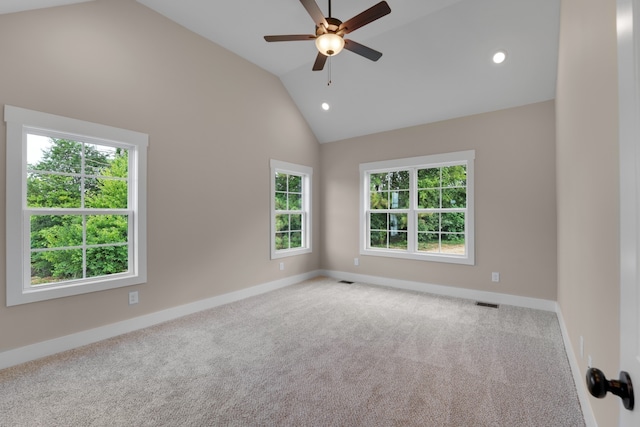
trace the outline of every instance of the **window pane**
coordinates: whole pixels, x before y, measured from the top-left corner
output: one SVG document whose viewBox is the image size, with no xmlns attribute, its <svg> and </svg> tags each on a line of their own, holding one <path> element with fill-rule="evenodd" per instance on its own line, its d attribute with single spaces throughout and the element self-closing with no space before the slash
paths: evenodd
<svg viewBox="0 0 640 427">
<path fill-rule="evenodd" d="M 418 231 L 439 231 L 440 225 L 440 213 L 424 213 L 422 214 L 418 214 Z"/>
<path fill-rule="evenodd" d="M 407 250 L 407 232 L 393 232 L 393 231 L 389 233 L 389 248 L 394 249 Z"/>
<path fill-rule="evenodd" d="M 440 209 L 440 189 L 430 189 L 426 190 L 418 190 L 418 208 L 425 209 Z"/>
<path fill-rule="evenodd" d="M 290 229 L 293 231 L 298 231 L 302 230 L 302 214 L 293 214 L 295 215 L 290 215 Z"/>
<path fill-rule="evenodd" d="M 418 233 L 418 250 L 426 252 L 439 253 L 439 234 L 435 233 Z"/>
<path fill-rule="evenodd" d="M 115 209 L 126 209 L 128 205 L 128 183 L 122 180 L 105 178 L 87 178 L 85 181 L 85 207 L 90 208 Z"/>
<path fill-rule="evenodd" d="M 287 194 L 285 193 L 277 192 L 275 195 L 275 209 L 278 210 L 287 210 Z"/>
<path fill-rule="evenodd" d="M 288 206 L 288 210 L 301 210 L 302 208 L 302 195 L 300 194 L 289 194 L 288 199 L 289 204 Z"/>
<path fill-rule="evenodd" d="M 287 214 L 280 214 L 276 215 L 276 231 L 280 232 L 283 231 L 288 231 L 289 229 L 289 217 L 291 217 Z"/>
<path fill-rule="evenodd" d="M 290 234 L 290 248 L 301 248 L 302 246 L 302 233 L 300 232 L 293 232 L 291 233 Z"/>
<path fill-rule="evenodd" d="M 452 234 L 442 234 L 441 239 L 441 252 L 448 254 L 465 255 L 465 239 L 463 233 L 456 233 Z"/>
<path fill-rule="evenodd" d="M 288 191 L 290 192 L 294 192 L 301 193 L 302 191 L 302 177 L 300 176 L 294 175 L 290 175 L 289 178 L 289 186 Z"/>
<path fill-rule="evenodd" d="M 388 214 L 384 213 L 370 213 L 370 230 L 388 230 Z"/>
<path fill-rule="evenodd" d="M 394 191 L 390 193 L 390 197 L 391 209 L 408 209 L 410 200 L 409 191 Z"/>
<path fill-rule="evenodd" d="M 64 278 L 57 279 L 57 280 L 52 277 L 53 271 L 53 264 L 43 256 L 46 254 L 43 252 L 31 252 L 31 276 L 30 283 L 32 286 L 37 285 L 50 283 L 64 280 Z"/>
<path fill-rule="evenodd" d="M 379 191 L 388 190 L 387 173 L 381 173 L 379 174 L 370 174 L 370 191 L 374 192 Z"/>
<path fill-rule="evenodd" d="M 71 250 L 57 250 L 42 252 L 31 252 L 31 285 L 60 282 L 65 280 L 80 279 L 83 277 L 83 264 L 82 249 L 75 249 Z M 41 269 L 46 262 L 49 267 L 48 269 Z"/>
<path fill-rule="evenodd" d="M 58 248 L 80 246 L 83 241 L 82 215 L 33 215 L 30 219 L 30 231 L 31 248 Z"/>
<path fill-rule="evenodd" d="M 124 215 L 91 215 L 87 217 L 86 231 L 87 245 L 117 243 L 126 243 L 128 240 L 128 216 Z"/>
<path fill-rule="evenodd" d="M 389 189 L 394 190 L 407 190 L 410 188 L 410 184 L 409 180 L 410 175 L 408 171 L 399 171 L 397 172 L 390 172 L 388 175 Z"/>
<path fill-rule="evenodd" d="M 389 193 L 385 191 L 386 192 L 374 192 L 370 193 L 370 205 L 371 209 L 387 209 L 389 205 L 388 201 Z"/>
<path fill-rule="evenodd" d="M 34 207 L 57 208 L 77 208 L 81 207 L 80 186 L 80 178 L 75 177 L 35 173 L 29 173 L 27 179 L 27 207 Z"/>
<path fill-rule="evenodd" d="M 466 208 L 466 188 L 445 188 L 442 192 L 442 208 Z"/>
<path fill-rule="evenodd" d="M 285 232 L 286 233 L 276 233 L 276 240 L 275 245 L 277 250 L 288 249 L 289 247 L 289 234 Z"/>
<path fill-rule="evenodd" d="M 418 189 L 435 188 L 440 187 L 440 168 L 430 168 L 428 169 L 424 169 L 418 170 Z"/>
<path fill-rule="evenodd" d="M 465 226 L 465 214 L 462 212 L 457 212 L 455 213 L 443 213 L 441 217 L 441 231 L 446 232 L 464 232 Z"/>
<path fill-rule="evenodd" d="M 28 156 L 27 161 L 31 166 L 31 168 L 44 171 L 75 174 L 81 173 L 81 163 L 82 144 L 76 141 L 61 139 L 46 138 L 46 139 L 29 134 L 27 137 L 27 146 Z"/>
<path fill-rule="evenodd" d="M 387 232 L 385 231 L 372 231 L 370 234 L 370 246 L 373 248 L 386 248 L 388 247 L 387 242 Z"/>
<path fill-rule="evenodd" d="M 85 168 L 85 175 L 102 175 L 113 176 L 107 172 L 110 168 L 113 161 L 116 157 L 116 149 L 117 148 L 94 144 L 84 144 Z"/>
<path fill-rule="evenodd" d="M 462 187 L 466 186 L 466 166 L 462 165 L 455 165 L 457 166 L 442 167 L 442 187 Z"/>
<path fill-rule="evenodd" d="M 88 248 L 86 252 L 87 254 L 87 277 L 93 277 L 126 272 L 128 271 L 128 246 L 109 246 L 94 248 Z"/>
<path fill-rule="evenodd" d="M 276 172 L 275 184 L 276 191 L 280 192 L 284 192 L 287 191 L 287 177 L 289 177 L 285 174 Z"/>
</svg>

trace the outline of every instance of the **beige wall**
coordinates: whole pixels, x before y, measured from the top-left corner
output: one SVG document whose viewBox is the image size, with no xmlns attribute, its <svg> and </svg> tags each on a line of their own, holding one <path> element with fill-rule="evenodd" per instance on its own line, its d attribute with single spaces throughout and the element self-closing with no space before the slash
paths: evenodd
<svg viewBox="0 0 640 427">
<path fill-rule="evenodd" d="M 616 0 L 562 0 L 560 48 L 556 106 L 557 112 L 558 264 L 558 300 L 581 371 L 585 373 L 587 366 L 587 355 L 591 355 L 595 366 L 614 378 L 619 370 L 619 190 L 616 25 Z M 599 425 L 606 426 L 617 425 L 619 399 L 610 397 L 601 400 L 589 398 Z M 584 336 L 585 358 L 580 360 L 579 343 L 580 336 Z"/>
<path fill-rule="evenodd" d="M 555 115 L 553 100 L 531 105 L 366 136 L 327 144 L 321 145 L 322 183 L 322 264 L 324 269 L 510 294 L 556 301 Z M 359 163 L 476 149 L 475 172 L 475 190 L 476 266 L 470 266 L 359 255 Z M 495 271 L 500 273 L 500 283 L 492 283 L 490 274 Z M 359 257 L 360 265 L 354 266 L 353 257 Z"/>
<path fill-rule="evenodd" d="M 150 135 L 148 182 L 148 283 L 134 288 L 140 291 L 140 304 L 128 307 L 127 288 L 6 308 L 5 303 L 5 228 L 0 229 L 0 352 L 247 287 L 319 269 L 319 252 L 277 261 L 269 261 L 269 158 L 308 165 L 319 173 L 319 144 L 278 78 L 177 25 L 132 0 L 101 0 L 77 5 L 0 16 L 0 106 L 7 104 L 143 132 Z M 5 122 L 0 123 L 0 225 L 5 223 Z M 285 261 L 285 271 L 279 271 L 278 262 Z M 318 221 L 313 232 L 319 233 Z M 319 193 L 319 180 L 314 189 Z"/>
</svg>

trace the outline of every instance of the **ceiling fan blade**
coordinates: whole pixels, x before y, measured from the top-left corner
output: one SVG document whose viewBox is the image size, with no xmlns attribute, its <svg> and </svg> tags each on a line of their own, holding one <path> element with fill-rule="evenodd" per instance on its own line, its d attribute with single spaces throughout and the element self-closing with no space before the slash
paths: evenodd
<svg viewBox="0 0 640 427">
<path fill-rule="evenodd" d="M 299 0 L 302 4 L 314 21 L 317 27 L 324 26 L 324 28 L 328 28 L 329 25 L 324 15 L 319 7 L 315 1 L 316 0 Z"/>
<path fill-rule="evenodd" d="M 345 44 L 344 48 L 364 57 L 373 61 L 377 61 L 382 55 L 382 53 L 363 45 L 356 42 L 352 40 L 345 40 Z"/>
<path fill-rule="evenodd" d="M 317 37 L 314 35 L 268 35 L 263 38 L 268 42 L 274 42 L 291 41 L 308 40 L 312 40 Z"/>
<path fill-rule="evenodd" d="M 342 23 L 339 27 L 338 32 L 342 32 L 343 34 L 347 34 L 386 15 L 390 13 L 391 9 L 386 1 L 381 1 L 381 2 L 368 9 L 348 20 Z"/>
<path fill-rule="evenodd" d="M 323 53 L 318 53 L 314 64 L 312 70 L 315 71 L 320 71 L 323 69 L 328 57 L 322 54 Z"/>
</svg>

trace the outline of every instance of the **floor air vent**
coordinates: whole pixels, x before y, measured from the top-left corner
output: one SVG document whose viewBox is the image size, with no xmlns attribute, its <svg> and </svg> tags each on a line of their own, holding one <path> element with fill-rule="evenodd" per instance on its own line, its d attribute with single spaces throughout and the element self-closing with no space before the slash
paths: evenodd
<svg viewBox="0 0 640 427">
<path fill-rule="evenodd" d="M 350 284 L 354 284 L 352 283 L 354 282 L 345 280 L 341 280 L 337 283 Z"/>
<path fill-rule="evenodd" d="M 499 305 L 497 304 L 482 302 L 476 302 L 476 305 L 479 306 L 491 308 L 499 308 Z"/>
</svg>

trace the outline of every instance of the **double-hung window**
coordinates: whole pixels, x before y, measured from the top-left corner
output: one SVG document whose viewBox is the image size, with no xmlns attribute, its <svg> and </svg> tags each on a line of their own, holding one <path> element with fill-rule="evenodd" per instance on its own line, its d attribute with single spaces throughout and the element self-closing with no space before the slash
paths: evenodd
<svg viewBox="0 0 640 427">
<path fill-rule="evenodd" d="M 312 168 L 305 166 L 274 160 L 271 161 L 271 258 L 275 259 L 287 256 L 311 252 L 311 190 Z"/>
<path fill-rule="evenodd" d="M 361 185 L 360 254 L 382 256 L 466 264 L 474 264 L 474 201 L 473 196 L 475 151 L 468 151 L 360 164 Z"/>
<path fill-rule="evenodd" d="M 149 136 L 140 133 L 5 105 L 7 131 L 7 305 L 14 305 L 137 284 L 146 282 L 146 150 Z"/>
</svg>

